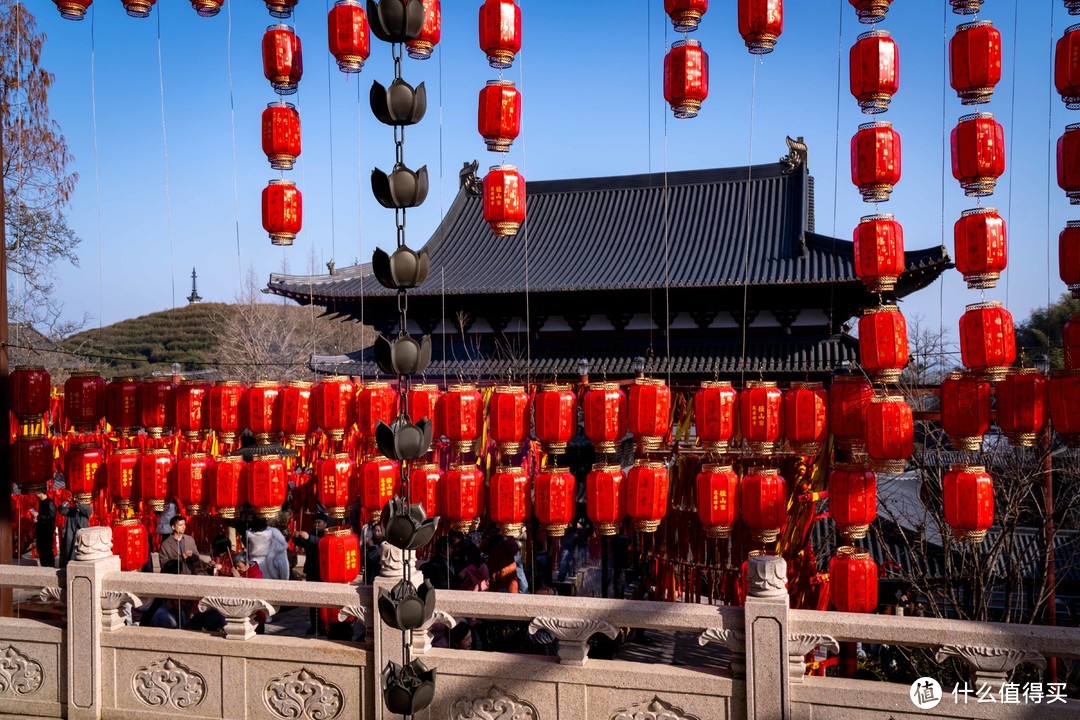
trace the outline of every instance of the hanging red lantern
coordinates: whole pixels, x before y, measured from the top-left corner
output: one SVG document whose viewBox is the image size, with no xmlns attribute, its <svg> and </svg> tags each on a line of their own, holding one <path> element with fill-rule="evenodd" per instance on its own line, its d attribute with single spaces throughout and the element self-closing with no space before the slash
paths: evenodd
<svg viewBox="0 0 1080 720">
<path fill-rule="evenodd" d="M 708 0 L 665 0 L 664 4 L 666 14 L 670 17 L 675 31 L 681 33 L 692 32 L 697 29 L 701 19 L 708 9 Z"/>
<path fill-rule="evenodd" d="M 566 453 L 567 444 L 577 430 L 576 398 L 571 387 L 567 385 L 545 384 L 540 387 L 534 398 L 535 433 L 545 452 L 556 454 Z"/>
<path fill-rule="evenodd" d="M 24 422 L 39 422 L 49 409 L 51 386 L 51 379 L 49 373 L 43 367 L 27 365 L 19 365 L 12 370 L 10 376 L 11 400 L 12 411 Z"/>
<path fill-rule="evenodd" d="M 130 17 L 139 18 L 145 18 L 149 16 L 153 7 L 157 0 L 122 0 L 122 4 L 126 12 Z"/>
<path fill-rule="evenodd" d="M 441 393 L 437 385 L 433 384 L 413 384 L 407 394 L 407 399 L 410 417 L 415 422 L 427 417 L 433 424 L 433 436 L 436 440 L 442 436 L 443 430 L 437 411 Z"/>
<path fill-rule="evenodd" d="M 267 445 L 277 440 L 282 430 L 282 394 L 280 386 L 276 382 L 268 381 L 256 381 L 246 393 L 246 414 L 248 428 L 255 436 L 257 443 L 261 445 Z"/>
<path fill-rule="evenodd" d="M 352 503 L 352 491 L 356 486 L 354 475 L 356 471 L 354 463 L 348 453 L 338 453 L 323 458 L 318 466 L 317 487 L 319 501 L 324 506 L 329 517 L 336 519 L 343 519 Z"/>
<path fill-rule="evenodd" d="M 871 378 L 880 383 L 894 383 L 899 381 L 901 374 L 909 359 L 909 353 L 906 321 L 896 305 L 882 305 L 877 307 L 865 308 L 859 322 L 859 341 L 861 365 Z"/>
<path fill-rule="evenodd" d="M 628 399 L 628 428 L 641 448 L 646 451 L 655 451 L 660 450 L 671 427 L 671 390 L 663 380 L 639 377 L 629 386 Z"/>
<path fill-rule="evenodd" d="M 528 436 L 529 424 L 528 412 L 529 398 L 522 386 L 500 386 L 493 388 L 488 407 L 489 435 L 502 454 L 515 454 L 520 452 L 522 443 Z"/>
<path fill-rule="evenodd" d="M 270 15 L 273 17 L 282 19 L 291 17 L 293 11 L 299 0 L 265 0 L 265 4 Z"/>
<path fill-rule="evenodd" d="M 669 492 L 670 480 L 667 466 L 662 462 L 650 461 L 638 458 L 628 473 L 626 487 L 626 511 L 631 520 L 634 531 L 649 533 L 655 532 L 666 515 Z"/>
<path fill-rule="evenodd" d="M 863 281 L 869 291 L 874 293 L 891 292 L 894 288 L 899 277 L 905 270 L 905 260 L 903 230 L 901 224 L 895 220 L 893 214 L 876 214 L 862 217 L 853 234 L 854 244 L 853 254 L 856 275 Z"/>
<path fill-rule="evenodd" d="M 269 104 L 262 114 L 262 148 L 267 157 L 272 168 L 278 170 L 291 170 L 301 151 L 301 140 L 300 117 L 293 104 L 280 101 Z"/>
<path fill-rule="evenodd" d="M 586 478 L 586 494 L 587 514 L 597 535 L 604 537 L 616 535 L 626 515 L 626 478 L 619 464 L 596 463 Z"/>
<path fill-rule="evenodd" d="M 279 24 L 270 26 L 264 34 L 262 42 L 262 54 L 264 75 L 278 94 L 283 96 L 296 93 L 303 73 L 302 48 L 300 39 L 288 25 Z"/>
<path fill-rule="evenodd" d="M 955 449 L 975 451 L 980 449 L 983 437 L 989 429 L 991 414 L 991 388 L 988 382 L 972 373 L 951 372 L 940 385 L 941 426 Z"/>
<path fill-rule="evenodd" d="M 888 32 L 879 30 L 874 30 L 859 35 L 857 40 L 849 52 L 850 90 L 862 111 L 867 114 L 877 114 L 887 111 L 892 97 L 899 90 L 899 58 L 897 45 Z"/>
<path fill-rule="evenodd" d="M 210 390 L 207 406 L 209 428 L 215 432 L 219 442 L 230 443 L 234 442 L 237 434 L 242 428 L 242 415 L 241 410 L 247 389 L 240 383 L 236 381 L 219 381 Z"/>
<path fill-rule="evenodd" d="M 755 54 L 766 54 L 772 52 L 780 35 L 783 31 L 783 0 L 738 0 L 738 29 L 750 53 Z"/>
<path fill-rule="evenodd" d="M 486 55 L 490 66 L 497 69 L 505 69 L 511 67 L 515 56 L 520 50 L 522 45 L 522 26 L 521 11 L 515 0 L 485 0 L 479 11 L 479 45 Z"/>
<path fill-rule="evenodd" d="M 872 24 L 884 20 L 890 6 L 893 0 L 848 0 L 855 9 L 859 22 L 865 24 Z"/>
<path fill-rule="evenodd" d="M 319 541 L 319 560 L 320 578 L 322 582 L 345 584 L 353 582 L 359 574 L 359 538 L 348 526 L 328 529 L 326 534 Z"/>
<path fill-rule="evenodd" d="M 696 118 L 709 92 L 709 65 L 708 56 L 698 40 L 685 38 L 674 43 L 664 59 L 664 96 L 677 119 Z"/>
<path fill-rule="evenodd" d="M 1003 379 L 1008 369 L 1016 360 L 1015 331 L 1011 314 L 997 300 L 967 305 L 966 311 L 960 320 L 961 357 L 964 365 L 972 371 L 983 375 L 993 382 Z"/>
<path fill-rule="evenodd" d="M 792 382 L 788 391 L 783 394 L 783 425 L 785 437 L 797 455 L 806 456 L 817 456 L 828 435 L 828 395 L 820 382 Z"/>
<path fill-rule="evenodd" d="M 36 434 L 18 437 L 13 446 L 14 475 L 16 481 L 24 493 L 44 492 L 53 478 L 53 454 L 52 445 L 48 438 L 42 435 Z"/>
<path fill-rule="evenodd" d="M 434 47 L 441 41 L 441 0 L 423 0 L 424 20 L 420 33 L 414 38 L 405 43 L 409 57 L 418 60 L 425 60 L 430 58 Z"/>
<path fill-rule="evenodd" d="M 829 398 L 829 424 L 839 447 L 850 449 L 863 445 L 865 434 L 865 414 L 874 393 L 871 383 L 862 374 L 837 374 L 833 379 L 828 392 Z"/>
<path fill-rule="evenodd" d="M 211 466 L 213 461 L 206 453 L 186 453 L 176 462 L 176 470 L 177 498 L 189 514 L 200 514 L 209 503 L 210 499 Z"/>
<path fill-rule="evenodd" d="M 247 496 L 247 502 L 254 506 L 259 517 L 269 519 L 277 517 L 286 498 L 288 475 L 284 459 L 277 455 L 255 455 L 251 462 L 245 462 L 243 466 Z"/>
<path fill-rule="evenodd" d="M 785 480 L 777 469 L 756 467 L 750 469 L 743 478 L 740 501 L 743 521 L 755 542 L 769 544 L 776 541 L 786 521 L 787 513 L 787 489 Z"/>
<path fill-rule="evenodd" d="M 549 537 L 564 537 L 568 525 L 576 519 L 576 482 L 574 476 L 568 469 L 556 467 L 547 467 L 536 475 L 534 488 L 535 500 L 534 514 Z"/>
<path fill-rule="evenodd" d="M 1069 447 L 1080 447 L 1080 371 L 1070 370 L 1056 373 L 1050 378 L 1049 387 L 1050 413 L 1054 429 L 1064 440 Z"/>
<path fill-rule="evenodd" d="M 738 400 L 741 435 L 748 442 L 751 453 L 759 455 L 771 455 L 784 431 L 783 395 L 774 382 L 758 381 L 748 381 Z"/>
<path fill-rule="evenodd" d="M 209 392 L 211 386 L 201 381 L 184 381 L 175 390 L 174 396 L 175 404 L 175 422 L 177 430 L 183 434 L 187 441 L 197 441 L 203 431 L 207 429 L 205 407 Z"/>
<path fill-rule="evenodd" d="M 293 182 L 285 179 L 272 179 L 262 193 L 262 221 L 264 229 L 268 232 L 272 245 L 279 246 L 291 246 L 302 227 L 302 195 Z"/>
<path fill-rule="evenodd" d="M 66 417 L 71 424 L 81 431 L 86 431 L 95 427 L 104 416 L 105 380 L 95 372 L 89 371 L 80 371 L 71 374 L 64 384 L 64 408 Z"/>
<path fill-rule="evenodd" d="M 162 379 L 145 380 L 138 386 L 137 399 L 141 423 L 146 429 L 148 435 L 152 438 L 160 438 L 164 433 L 165 428 L 171 428 L 174 423 L 174 400 L 175 387 L 170 380 Z"/>
<path fill-rule="evenodd" d="M 525 181 L 515 166 L 503 164 L 491 167 L 483 182 L 483 216 L 496 236 L 504 237 L 516 235 L 526 216 L 525 197 Z"/>
<path fill-rule="evenodd" d="M 145 565 L 149 556 L 149 541 L 146 527 L 136 518 L 116 520 L 112 525 L 112 553 L 120 558 L 121 570 L 125 572 L 139 571 Z"/>
<path fill-rule="evenodd" d="M 949 45 L 950 59 L 950 83 L 964 105 L 974 105 L 989 102 L 1002 73 L 1002 41 L 1001 34 L 988 19 L 958 25 Z"/>
<path fill-rule="evenodd" d="M 901 139 L 899 133 L 894 130 L 890 122 L 882 121 L 861 124 L 851 141 L 851 167 L 852 181 L 859 189 L 864 202 L 884 202 L 888 200 L 895 184 L 901 179 Z"/>
<path fill-rule="evenodd" d="M 435 517 L 440 515 L 440 489 L 443 478 L 443 474 L 438 465 L 433 463 L 427 463 L 411 466 L 409 478 L 409 503 L 421 505 L 427 517 Z"/>
<path fill-rule="evenodd" d="M 334 56 L 341 71 L 347 73 L 357 73 L 361 71 L 365 62 L 370 55 L 370 31 L 368 19 L 363 7 L 358 0 L 338 0 L 328 15 L 329 52 Z"/>
<path fill-rule="evenodd" d="M 508 153 L 512 144 L 520 132 L 522 96 L 511 80 L 488 80 L 486 86 L 480 91 L 478 107 L 478 132 L 484 138 L 488 151 Z"/>
<path fill-rule="evenodd" d="M 312 382 L 298 380 L 291 380 L 281 389 L 282 419 L 282 430 L 290 442 L 296 445 L 303 445 L 307 440 L 307 436 L 313 430 L 312 417 Z"/>
<path fill-rule="evenodd" d="M 133 378 L 126 377 L 122 378 L 113 378 L 105 387 L 105 416 L 107 424 L 111 427 L 122 437 L 127 437 L 133 434 L 140 423 L 138 399 L 138 391 L 139 383 Z"/>
<path fill-rule="evenodd" d="M 333 376 L 320 381 L 315 390 L 316 399 L 315 406 L 315 424 L 323 430 L 335 442 L 343 439 L 345 431 L 355 423 L 355 384 L 346 376 Z"/>
<path fill-rule="evenodd" d="M 584 432 L 592 443 L 597 453 L 616 453 L 618 443 L 627 435 L 626 397 L 617 383 L 598 383 L 589 386 L 583 399 Z"/>
<path fill-rule="evenodd" d="M 995 208 L 981 207 L 963 211 L 960 219 L 954 224 L 954 243 L 956 267 L 962 274 L 969 288 L 976 289 L 994 288 L 1007 264 L 1007 243 L 1005 223 Z"/>
<path fill-rule="evenodd" d="M 400 467 L 397 463 L 381 455 L 366 457 L 357 469 L 357 473 L 360 486 L 359 492 L 361 504 L 368 512 L 372 521 L 378 521 L 386 504 L 397 494 L 401 476 Z"/>
<path fill-rule="evenodd" d="M 836 465 L 829 475 L 828 487 L 830 515 L 836 524 L 839 533 L 851 540 L 862 539 L 866 537 L 870 525 L 877 517 L 876 477 L 874 472 L 857 464 L 841 464 Z"/>
<path fill-rule="evenodd" d="M 246 485 L 243 468 L 245 464 L 241 456 L 226 455 L 218 458 L 211 468 L 211 501 L 216 508 L 221 518 L 232 519 L 236 517 L 237 509 L 245 503 L 247 498 Z"/>
<path fill-rule="evenodd" d="M 899 474 L 904 472 L 907 460 L 914 454 L 914 426 L 912 410 L 901 394 L 886 393 L 874 395 L 866 412 L 866 438 L 867 452 L 879 472 Z"/>
<path fill-rule="evenodd" d="M 529 509 L 528 497 L 529 483 L 524 469 L 520 467 L 497 467 L 490 479 L 488 517 L 497 527 L 500 534 L 515 537 L 522 534 Z"/>
<path fill-rule="evenodd" d="M 844 546 L 837 549 L 836 555 L 830 562 L 830 588 L 832 603 L 837 611 L 855 613 L 873 613 L 878 607 L 878 567 L 867 550 L 850 546 Z"/>
<path fill-rule="evenodd" d="M 164 511 L 165 502 L 174 495 L 174 472 L 175 458 L 168 449 L 159 448 L 150 450 L 139 456 L 136 475 L 141 499 L 148 503 L 153 511 L 160 512 Z"/>
<path fill-rule="evenodd" d="M 443 409 L 445 421 L 444 432 L 459 453 L 472 452 L 476 440 L 481 435 L 483 420 L 483 397 L 473 384 L 451 385 L 443 397 Z"/>
<path fill-rule="evenodd" d="M 983 197 L 993 193 L 998 179 L 1005 172 L 1005 147 L 1004 130 L 991 113 L 975 113 L 961 117 L 951 134 L 952 168 L 953 175 L 958 181 L 968 197 Z"/>
<path fill-rule="evenodd" d="M 1059 139 L 1057 146 L 1057 178 L 1058 184 L 1065 192 L 1072 205 L 1080 204 L 1080 123 L 1074 123 L 1066 126 L 1065 132 Z"/>
<path fill-rule="evenodd" d="M 63 19 L 79 21 L 84 19 L 88 8 L 91 6 L 93 0 L 54 0 Z"/>
<path fill-rule="evenodd" d="M 706 464 L 702 466 L 696 478 L 696 500 L 698 516 L 709 538 L 728 538 L 739 515 L 739 478 L 731 465 Z"/>
<path fill-rule="evenodd" d="M 1059 274 L 1061 279 L 1068 287 L 1073 297 L 1080 299 L 1080 220 L 1067 221 L 1066 227 L 1059 235 Z"/>
<path fill-rule="evenodd" d="M 1005 378 L 995 386 L 995 401 L 998 426 L 1006 435 L 1012 445 L 1022 447 L 1034 446 L 1046 423 L 1048 409 L 1047 378 L 1035 368 L 1011 368 Z"/>
<path fill-rule="evenodd" d="M 1065 369 L 1070 370 L 1080 369 L 1080 313 L 1073 313 L 1063 327 L 1063 338 L 1064 360 Z"/>
<path fill-rule="evenodd" d="M 389 425 L 397 418 L 399 412 L 398 401 L 398 394 L 390 384 L 385 382 L 375 382 L 365 384 L 359 387 L 356 393 L 356 411 L 358 429 L 361 437 L 365 440 L 373 442 L 379 422 Z"/>
<path fill-rule="evenodd" d="M 1055 85 L 1063 101 L 1070 110 L 1080 109 L 1080 25 L 1072 25 L 1066 29 L 1065 34 L 1056 42 L 1055 61 Z M 1076 0 L 1067 0 L 1072 3 Z"/>
<path fill-rule="evenodd" d="M 469 532 L 480 513 L 480 500 L 484 482 L 482 470 L 473 464 L 453 464 L 442 478 L 440 505 L 441 516 L 446 518 L 455 532 Z"/>
<path fill-rule="evenodd" d="M 959 463 L 951 466 L 943 478 L 943 504 L 946 523 L 952 528 L 954 536 L 962 542 L 977 544 L 982 542 L 994 519 L 994 503 L 993 482 L 991 477 L 982 466 Z"/>
<path fill-rule="evenodd" d="M 131 507 L 134 502 L 139 499 L 137 493 L 136 480 L 139 463 L 139 451 L 133 448 L 113 450 L 106 462 L 106 477 L 109 496 L 123 508 Z"/>
<path fill-rule="evenodd" d="M 695 431 L 703 449 L 709 452 L 719 454 L 728 452 L 731 440 L 735 436 L 736 424 L 736 393 L 728 381 L 703 381 L 694 396 L 694 413 Z"/>
</svg>

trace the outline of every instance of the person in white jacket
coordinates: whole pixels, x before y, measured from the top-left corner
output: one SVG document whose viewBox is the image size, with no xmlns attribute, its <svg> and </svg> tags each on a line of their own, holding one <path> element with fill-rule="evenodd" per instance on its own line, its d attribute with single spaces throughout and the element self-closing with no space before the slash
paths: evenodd
<svg viewBox="0 0 1080 720">
<path fill-rule="evenodd" d="M 268 526 L 266 520 L 261 518 L 256 520 L 246 534 L 245 546 L 251 561 L 258 563 L 266 579 L 288 580 L 290 576 L 290 571 L 287 553 L 287 542 L 283 534 L 276 528 Z"/>
</svg>

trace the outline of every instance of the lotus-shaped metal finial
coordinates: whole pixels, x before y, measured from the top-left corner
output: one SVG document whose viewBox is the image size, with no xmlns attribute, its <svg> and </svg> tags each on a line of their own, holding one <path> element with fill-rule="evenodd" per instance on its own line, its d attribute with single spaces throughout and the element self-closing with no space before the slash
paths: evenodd
<svg viewBox="0 0 1080 720">
<path fill-rule="evenodd" d="M 389 289 L 397 290 L 414 288 L 424 283 L 428 277 L 430 266 L 428 250 L 422 250 L 418 253 L 407 247 L 401 246 L 391 255 L 378 248 L 374 251 L 372 262 L 373 273 L 380 284 Z"/>
<path fill-rule="evenodd" d="M 423 418 L 414 425 L 406 414 L 401 414 L 390 426 L 380 421 L 376 429 L 376 443 L 378 448 L 386 457 L 397 460 L 412 460 L 421 457 L 429 451 L 432 441 L 433 424 L 429 418 Z"/>
<path fill-rule="evenodd" d="M 424 546 L 432 539 L 438 524 L 438 518 L 428 518 L 421 504 L 411 504 L 402 498 L 394 497 L 384 508 L 381 516 L 385 540 L 399 549 L 411 551 Z"/>
<path fill-rule="evenodd" d="M 369 97 L 371 110 L 377 119 L 386 125 L 399 126 L 406 126 L 415 124 L 422 120 L 426 112 L 427 101 L 425 84 L 422 82 L 415 88 L 400 78 L 396 78 L 387 89 L 376 80 L 372 86 Z"/>
<path fill-rule="evenodd" d="M 404 164 L 398 163 L 389 175 L 377 168 L 372 172 L 371 181 L 373 193 L 376 198 L 383 207 L 391 209 L 401 209 L 418 206 L 424 202 L 428 193 L 428 176 L 426 164 L 415 172 L 407 168 Z"/>
<path fill-rule="evenodd" d="M 435 590 L 429 581 L 425 580 L 418 589 L 410 582 L 402 579 L 389 592 L 380 588 L 378 599 L 378 610 L 384 623 L 400 631 L 419 629 L 430 620 L 435 609 Z"/>
<path fill-rule="evenodd" d="M 390 43 L 402 43 L 415 38 L 422 31 L 425 17 L 423 0 L 384 0 L 380 2 L 367 0 L 367 14 L 372 33 L 382 41 Z"/>
<path fill-rule="evenodd" d="M 423 373 L 431 363 L 431 345 L 430 336 L 423 336 L 419 341 L 406 333 L 402 333 L 393 340 L 388 340 L 381 335 L 377 336 L 374 346 L 374 356 L 376 363 L 382 372 L 391 375 L 410 375 Z"/>
<path fill-rule="evenodd" d="M 402 715 L 412 715 L 421 711 L 428 707 L 434 698 L 436 670 L 427 668 L 419 659 L 403 666 L 390 660 L 382 673 L 383 698 L 385 706 L 389 712 Z"/>
</svg>

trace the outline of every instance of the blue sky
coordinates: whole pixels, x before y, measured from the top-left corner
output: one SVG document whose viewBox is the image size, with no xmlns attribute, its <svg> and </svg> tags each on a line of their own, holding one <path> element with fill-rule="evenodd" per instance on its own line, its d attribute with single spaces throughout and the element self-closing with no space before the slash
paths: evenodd
<svg viewBox="0 0 1080 720">
<path fill-rule="evenodd" d="M 260 149 L 259 114 L 276 97 L 261 73 L 260 40 L 271 19 L 259 0 L 235 0 L 215 18 L 199 18 L 185 0 L 162 0 L 148 20 L 127 17 L 118 0 L 97 0 L 84 23 L 64 21 L 47 0 L 32 0 L 40 28 L 49 35 L 42 63 L 57 75 L 49 105 L 69 142 L 80 178 L 69 220 L 82 239 L 80 268 L 60 267 L 58 294 L 68 318 L 91 313 L 91 327 L 185 304 L 193 265 L 199 272 L 199 292 L 207 301 L 233 301 L 249 267 L 263 285 L 272 271 L 300 272 L 368 260 L 374 246 L 393 244 L 393 217 L 371 197 L 367 176 L 375 165 L 389 170 L 394 160 L 391 130 L 375 121 L 366 102 L 371 82 L 392 80 L 389 46 L 373 39 L 373 56 L 359 76 L 340 74 L 326 50 L 326 16 L 331 0 L 301 0 L 293 20 L 304 45 L 305 73 L 297 97 L 303 125 L 303 155 L 291 174 L 304 193 L 304 229 L 293 248 L 272 248 L 260 224 L 260 190 L 275 176 Z M 518 63 L 504 75 L 518 82 L 524 95 L 523 134 L 508 157 L 530 181 L 775 162 L 786 151 L 784 135 L 805 136 L 816 186 L 818 232 L 848 239 L 860 216 L 874 212 L 851 184 L 847 144 L 860 122 L 890 120 L 903 137 L 903 178 L 882 212 L 893 212 L 904 225 L 908 249 L 952 243 L 952 223 L 976 201 L 965 197 L 943 161 L 943 140 L 961 115 L 971 112 L 948 87 L 943 44 L 963 18 L 948 11 L 946 0 L 898 0 L 880 28 L 890 30 L 901 51 L 901 87 L 888 114 L 863 116 L 847 88 L 847 53 L 858 34 L 865 31 L 847 0 L 788 0 L 784 33 L 775 52 L 755 65 L 737 32 L 734 0 L 715 0 L 696 34 L 711 58 L 711 94 L 698 119 L 674 120 L 662 97 L 662 64 L 666 44 L 677 40 L 659 0 L 593 0 L 589 3 L 522 1 L 524 47 Z M 996 194 L 982 203 L 998 207 L 1009 226 L 1010 258 L 1006 277 L 984 298 L 1004 300 L 1018 320 L 1065 290 L 1057 275 L 1057 233 L 1076 214 L 1048 174 L 1049 148 L 1079 113 L 1068 112 L 1052 87 L 1052 44 L 1072 21 L 1059 0 L 988 0 L 980 17 L 991 19 L 1004 35 L 1004 77 L 989 107 L 1006 129 L 1008 168 Z M 443 0 L 443 41 L 430 61 L 406 61 L 405 80 L 429 86 L 428 118 L 407 132 L 406 162 L 429 167 L 433 188 L 424 207 L 409 214 L 410 245 L 421 246 L 454 196 L 462 163 L 478 158 L 482 168 L 500 161 L 476 133 L 476 93 L 495 76 L 477 45 L 477 1 Z M 982 299 L 954 272 L 904 303 L 903 312 L 954 331 L 964 305 Z M 158 54 L 159 23 L 168 161 L 168 204 Z M 92 100 L 96 101 L 101 224 L 95 178 Z M 233 158 L 229 64 L 237 141 Z"/>
</svg>

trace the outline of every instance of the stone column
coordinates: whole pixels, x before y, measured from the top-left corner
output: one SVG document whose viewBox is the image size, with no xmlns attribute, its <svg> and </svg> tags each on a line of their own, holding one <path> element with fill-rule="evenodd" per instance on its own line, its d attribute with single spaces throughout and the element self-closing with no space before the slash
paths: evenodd
<svg viewBox="0 0 1080 720">
<path fill-rule="evenodd" d="M 112 530 L 107 527 L 88 527 L 77 531 L 74 558 L 67 566 L 65 581 L 67 601 L 66 614 L 67 717 L 73 720 L 98 720 L 102 717 L 101 692 L 102 679 L 100 635 L 103 629 L 102 587 L 104 576 L 121 570 L 120 558 L 112 554 Z"/>
<path fill-rule="evenodd" d="M 790 679 L 788 671 L 788 596 L 786 588 L 786 563 L 781 557 L 766 555 L 749 557 L 749 572 L 750 586 L 745 608 L 746 676 L 747 720 L 787 720 L 789 716 L 789 687 Z"/>
</svg>

